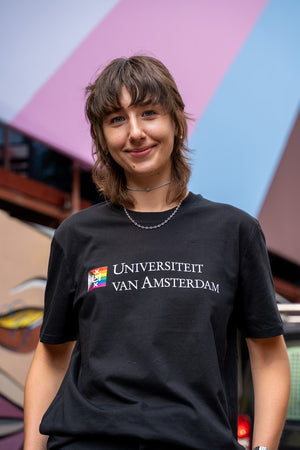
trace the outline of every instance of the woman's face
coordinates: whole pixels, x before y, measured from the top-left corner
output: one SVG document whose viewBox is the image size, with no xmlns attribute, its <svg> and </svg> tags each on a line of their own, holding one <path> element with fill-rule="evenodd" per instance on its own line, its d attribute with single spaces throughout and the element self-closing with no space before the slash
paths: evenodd
<svg viewBox="0 0 300 450">
<path fill-rule="evenodd" d="M 162 107 L 158 104 L 148 104 L 146 105 L 138 104 L 130 106 L 131 102 L 131 98 L 127 89 L 123 87 L 121 91 L 120 99 L 121 109 L 111 113 L 104 118 L 103 125 L 103 131 L 107 147 L 112 157 L 124 170 L 128 185 L 136 183 L 140 185 L 144 182 L 148 185 L 150 180 L 153 182 L 168 181 L 171 177 L 171 166 L 172 168 L 171 155 L 173 150 L 175 131 L 174 123 L 170 115 L 165 113 Z"/>
</svg>

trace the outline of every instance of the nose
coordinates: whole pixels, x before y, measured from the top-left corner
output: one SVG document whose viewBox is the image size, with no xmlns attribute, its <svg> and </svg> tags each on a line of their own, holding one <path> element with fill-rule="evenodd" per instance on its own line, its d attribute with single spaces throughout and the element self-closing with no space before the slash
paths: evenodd
<svg viewBox="0 0 300 450">
<path fill-rule="evenodd" d="M 132 117 L 129 122 L 129 141 L 132 142 L 142 140 L 145 138 L 145 132 L 143 128 L 142 124 L 138 119 L 137 117 Z"/>
</svg>

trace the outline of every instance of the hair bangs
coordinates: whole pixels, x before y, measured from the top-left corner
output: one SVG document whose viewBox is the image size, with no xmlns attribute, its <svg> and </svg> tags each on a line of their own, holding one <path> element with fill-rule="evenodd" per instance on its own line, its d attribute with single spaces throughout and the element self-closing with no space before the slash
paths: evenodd
<svg viewBox="0 0 300 450">
<path fill-rule="evenodd" d="M 131 98 L 131 105 L 141 104 L 145 105 L 150 104 L 161 104 L 162 108 L 167 106 L 166 98 L 166 94 L 164 86 L 160 86 L 157 80 L 146 77 L 137 76 L 137 77 L 130 79 L 126 78 L 123 83 L 123 85 L 127 90 Z"/>
<path fill-rule="evenodd" d="M 114 111 L 121 109 L 120 98 L 122 88 L 125 88 L 128 92 L 131 98 L 131 105 L 142 104 L 160 104 L 166 112 L 170 112 L 172 108 L 170 99 L 168 99 L 168 92 L 162 80 L 155 77 L 155 73 L 150 76 L 148 71 L 147 71 L 142 67 L 129 61 L 121 61 L 117 71 L 115 72 L 113 77 L 108 76 L 105 90 L 102 85 L 101 93 L 99 91 L 98 101 L 101 106 L 102 111 L 101 118 Z"/>
</svg>

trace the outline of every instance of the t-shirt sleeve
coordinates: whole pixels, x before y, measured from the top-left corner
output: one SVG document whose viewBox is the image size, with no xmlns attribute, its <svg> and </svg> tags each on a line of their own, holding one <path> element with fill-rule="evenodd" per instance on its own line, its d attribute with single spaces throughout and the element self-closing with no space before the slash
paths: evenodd
<svg viewBox="0 0 300 450">
<path fill-rule="evenodd" d="M 51 247 L 48 269 L 48 274 L 45 295 L 44 316 L 40 334 L 40 338 L 41 342 L 49 344 L 58 344 L 77 339 L 77 323 L 74 308 L 75 284 L 69 268 L 69 264 L 60 245 L 56 241 L 54 236 Z"/>
<path fill-rule="evenodd" d="M 238 304 L 238 317 L 239 327 L 243 335 L 250 338 L 265 338 L 277 336 L 283 333 L 282 321 L 278 309 L 276 302 L 272 275 L 264 235 L 258 222 L 256 220 L 251 233 L 248 233 L 247 242 L 244 236 L 240 255 L 239 287 L 237 300 Z"/>
</svg>

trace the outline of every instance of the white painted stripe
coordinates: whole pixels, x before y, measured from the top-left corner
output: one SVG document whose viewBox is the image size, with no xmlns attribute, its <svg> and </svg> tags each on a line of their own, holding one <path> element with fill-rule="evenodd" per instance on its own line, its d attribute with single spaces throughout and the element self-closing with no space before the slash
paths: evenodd
<svg viewBox="0 0 300 450">
<path fill-rule="evenodd" d="M 2 3 L 0 10 L 0 58 L 1 62 L 0 83 L 0 121 L 9 122 L 22 109 L 35 93 L 49 78 L 88 35 L 95 26 L 113 9 L 120 0 L 53 0 L 49 1 L 41 0 L 10 0 Z"/>
</svg>

